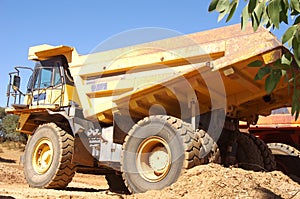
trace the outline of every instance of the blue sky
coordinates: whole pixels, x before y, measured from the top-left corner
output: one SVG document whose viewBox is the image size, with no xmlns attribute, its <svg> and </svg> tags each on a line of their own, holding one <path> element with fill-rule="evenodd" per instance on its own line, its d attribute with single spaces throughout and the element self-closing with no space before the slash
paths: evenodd
<svg viewBox="0 0 300 199">
<path fill-rule="evenodd" d="M 148 1 L 144 0 L 109 0 L 87 0 L 85 1 L 67 0 L 35 1 L 31 0 L 0 0 L 0 76 L 1 80 L 0 91 L 0 106 L 6 106 L 6 92 L 8 80 L 8 72 L 13 71 L 13 67 L 18 65 L 34 67 L 34 63 L 27 60 L 28 47 L 45 43 L 53 45 L 67 45 L 75 47 L 79 54 L 87 54 L 101 42 L 114 35 L 127 30 L 146 27 L 158 27 L 171 29 L 186 34 L 205 30 L 236 23 L 240 23 L 241 4 L 233 19 L 227 25 L 224 21 L 217 23 L 218 13 L 208 13 L 207 9 L 211 0 L 188 0 L 184 1 L 170 0 L 154 0 Z M 23 78 L 22 84 L 26 84 L 25 78 Z M 275 34 L 280 36 L 282 31 Z"/>
</svg>

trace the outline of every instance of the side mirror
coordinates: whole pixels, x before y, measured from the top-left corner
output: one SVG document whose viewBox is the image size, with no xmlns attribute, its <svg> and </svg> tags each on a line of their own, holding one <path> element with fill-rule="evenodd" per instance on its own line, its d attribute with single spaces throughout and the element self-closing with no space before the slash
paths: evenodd
<svg viewBox="0 0 300 199">
<path fill-rule="evenodd" d="M 21 78 L 20 77 L 20 76 L 15 75 L 13 79 L 13 90 L 15 91 L 19 91 Z"/>
</svg>

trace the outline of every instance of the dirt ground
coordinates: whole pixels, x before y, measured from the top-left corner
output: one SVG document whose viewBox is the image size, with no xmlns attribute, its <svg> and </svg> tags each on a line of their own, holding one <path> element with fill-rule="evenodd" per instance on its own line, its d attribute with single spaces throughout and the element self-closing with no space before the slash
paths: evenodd
<svg viewBox="0 0 300 199">
<path fill-rule="evenodd" d="M 53 199 L 58 198 L 67 199 L 100 198 L 109 199 L 118 198 L 133 199 L 182 198 L 191 198 L 195 199 L 202 198 L 287 198 L 300 199 L 300 185 L 296 183 L 282 173 L 277 171 L 267 173 L 261 172 L 246 171 L 238 168 L 225 168 L 216 164 L 212 164 L 199 166 L 185 172 L 176 183 L 160 191 L 149 191 L 145 193 L 132 195 L 122 195 L 113 193 L 109 191 L 105 178 L 102 176 L 87 175 L 81 174 L 76 174 L 73 180 L 65 190 L 52 190 L 29 188 L 24 178 L 22 168 L 19 164 L 19 158 L 23 151 L 23 146 L 17 146 L 13 143 L 0 144 L 0 199 L 11 198 L 42 198 Z"/>
</svg>

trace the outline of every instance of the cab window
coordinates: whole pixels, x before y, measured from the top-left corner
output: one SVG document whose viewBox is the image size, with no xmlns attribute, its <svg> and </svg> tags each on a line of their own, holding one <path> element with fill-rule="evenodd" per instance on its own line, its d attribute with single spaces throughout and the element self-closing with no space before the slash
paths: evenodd
<svg viewBox="0 0 300 199">
<path fill-rule="evenodd" d="M 40 88 L 47 88 L 51 86 L 52 73 L 52 69 L 50 68 L 42 68 L 41 70 L 40 77 L 41 81 L 40 79 Z"/>
<path fill-rule="evenodd" d="M 61 80 L 60 68 L 58 67 L 44 67 L 46 68 L 41 68 L 37 69 L 37 73 L 36 78 L 34 82 L 34 90 L 57 86 L 61 84 L 62 83 Z"/>
<path fill-rule="evenodd" d="M 59 64 L 58 66 L 53 68 L 53 86 L 56 86 L 62 83 L 62 79 L 61 78 L 62 76 L 60 72 L 60 69 Z"/>
</svg>

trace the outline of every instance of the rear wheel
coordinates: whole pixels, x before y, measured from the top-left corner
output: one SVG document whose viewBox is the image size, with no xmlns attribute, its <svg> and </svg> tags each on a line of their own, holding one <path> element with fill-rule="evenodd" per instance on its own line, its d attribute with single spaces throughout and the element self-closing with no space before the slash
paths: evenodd
<svg viewBox="0 0 300 199">
<path fill-rule="evenodd" d="M 264 165 L 264 161 L 263 157 L 259 148 L 252 138 L 250 134 L 244 133 L 239 133 L 237 139 L 238 148 L 237 151 L 237 159 L 239 167 L 249 170 L 260 171 L 265 170 Z"/>
<path fill-rule="evenodd" d="M 226 165 L 227 164 L 225 160 L 228 155 L 228 151 L 227 153 L 229 142 L 230 144 L 230 139 L 235 139 L 237 144 L 236 154 L 236 158 L 235 162 L 237 163 L 238 167 L 248 170 L 260 171 L 264 171 L 268 169 L 265 168 L 265 160 L 268 155 L 269 157 L 269 154 L 267 155 L 263 153 L 262 147 L 260 147 L 260 142 L 256 140 L 257 138 L 247 133 L 228 131 L 223 131 L 221 136 L 219 140 L 218 139 L 218 144 L 221 154 L 222 159 L 222 163 Z M 230 151 L 234 150 L 230 147 Z M 238 133 L 235 135 L 233 134 Z"/>
<path fill-rule="evenodd" d="M 201 161 L 199 156 L 201 145 L 201 140 L 196 139 L 191 125 L 184 122 L 176 118 L 168 116 L 151 116 L 142 120 L 133 126 L 125 140 L 123 147 L 123 151 L 121 161 L 121 169 L 123 173 L 123 178 L 128 189 L 133 193 L 145 192 L 146 190 L 161 189 L 170 185 L 176 181 L 180 175 L 183 169 L 187 169 L 199 164 Z"/>
<path fill-rule="evenodd" d="M 24 170 L 25 177 L 28 183 L 31 187 L 44 188 L 53 188 L 60 189 L 65 188 L 72 179 L 75 173 L 75 166 L 71 162 L 72 157 L 73 153 L 73 144 L 74 140 L 73 137 L 53 123 L 47 123 L 39 126 L 27 144 L 25 149 Z"/>
<path fill-rule="evenodd" d="M 261 139 L 256 137 L 256 136 L 250 134 L 246 134 L 256 145 L 260 151 L 263 158 L 264 163 L 264 167 L 266 171 L 271 171 L 276 170 L 276 163 L 275 158 L 267 144 L 262 140 Z"/>
<path fill-rule="evenodd" d="M 300 153 L 297 149 L 286 144 L 280 143 L 267 143 L 268 146 L 271 150 L 275 157 L 275 158 L 277 165 L 277 169 L 288 175 L 294 180 L 300 183 L 300 169 L 299 171 L 300 165 Z"/>
</svg>

